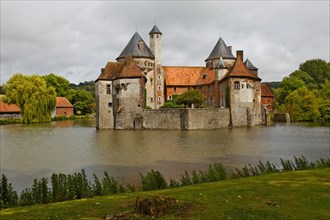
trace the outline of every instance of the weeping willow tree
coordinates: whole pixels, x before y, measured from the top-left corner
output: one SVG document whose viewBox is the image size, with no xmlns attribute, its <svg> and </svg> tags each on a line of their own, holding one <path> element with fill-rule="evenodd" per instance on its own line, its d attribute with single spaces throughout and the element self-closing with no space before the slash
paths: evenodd
<svg viewBox="0 0 330 220">
<path fill-rule="evenodd" d="M 43 78 L 37 75 L 33 75 L 29 76 L 18 73 L 9 79 L 9 80 L 4 86 L 5 93 L 5 97 L 4 101 L 9 104 L 16 104 L 19 108 L 21 112 L 23 119 L 23 123 L 27 124 L 37 122 L 47 122 L 51 121 L 51 112 L 55 109 L 56 103 L 56 93 L 53 87 L 47 88 L 47 84 Z"/>
</svg>

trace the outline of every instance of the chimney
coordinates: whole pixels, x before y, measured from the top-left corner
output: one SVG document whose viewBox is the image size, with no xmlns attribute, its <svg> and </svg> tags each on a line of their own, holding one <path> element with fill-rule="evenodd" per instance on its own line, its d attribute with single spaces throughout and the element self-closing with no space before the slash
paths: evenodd
<svg viewBox="0 0 330 220">
<path fill-rule="evenodd" d="M 228 48 L 230 51 L 231 54 L 232 52 L 232 46 L 228 46 Z"/>
<path fill-rule="evenodd" d="M 130 65 L 132 61 L 132 59 L 133 59 L 131 54 L 130 54 L 126 56 L 125 59 L 125 66 L 127 69 Z"/>
<path fill-rule="evenodd" d="M 243 57 L 244 59 L 243 54 L 243 50 L 238 50 L 237 49 L 236 54 L 237 59 L 239 57 L 244 63 L 243 59 L 244 61 Z"/>
</svg>

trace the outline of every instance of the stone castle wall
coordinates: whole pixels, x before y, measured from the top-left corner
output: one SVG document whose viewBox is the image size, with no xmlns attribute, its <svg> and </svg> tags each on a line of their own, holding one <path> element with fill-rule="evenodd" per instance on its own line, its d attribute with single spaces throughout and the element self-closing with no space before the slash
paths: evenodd
<svg viewBox="0 0 330 220">
<path fill-rule="evenodd" d="M 159 109 L 157 110 L 144 110 L 143 115 L 143 128 L 146 129 L 181 129 L 180 115 L 182 110 L 180 109 Z"/>
<path fill-rule="evenodd" d="M 112 96 L 113 90 L 111 81 L 106 81 L 101 80 L 97 81 L 95 86 L 96 90 L 96 127 L 99 129 L 109 129 L 114 128 L 113 113 L 113 100 Z M 107 85 L 110 85 L 110 88 L 111 94 L 107 94 Z"/>
<path fill-rule="evenodd" d="M 215 129 L 224 128 L 229 126 L 230 118 L 229 109 L 161 109 L 157 110 L 145 110 L 143 114 L 143 129 L 180 129 L 184 130 L 205 129 Z"/>
</svg>

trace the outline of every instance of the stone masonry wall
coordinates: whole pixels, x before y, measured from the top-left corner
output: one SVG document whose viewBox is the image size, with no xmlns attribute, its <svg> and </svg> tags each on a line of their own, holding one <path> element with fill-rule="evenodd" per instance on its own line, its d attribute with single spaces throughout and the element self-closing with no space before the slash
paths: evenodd
<svg viewBox="0 0 330 220">
<path fill-rule="evenodd" d="M 211 129 L 224 128 L 229 126 L 230 120 L 229 109 L 221 109 L 217 108 L 219 109 L 187 109 L 188 115 L 187 120 L 188 118 L 188 125 L 187 129 L 191 130 L 192 129 Z"/>
<path fill-rule="evenodd" d="M 113 93 L 112 85 L 112 81 L 104 81 L 101 80 L 97 81 L 95 86 L 96 92 L 96 127 L 99 129 L 109 129 L 114 128 L 113 109 L 112 107 L 113 103 L 112 94 L 107 94 L 107 85 L 111 85 L 111 93 Z"/>
<path fill-rule="evenodd" d="M 230 120 L 229 109 L 161 109 L 157 110 L 144 110 L 143 115 L 143 129 L 180 129 L 184 130 L 203 129 L 215 129 L 228 127 Z"/>
<path fill-rule="evenodd" d="M 157 110 L 144 110 L 143 115 L 143 125 L 144 129 L 181 129 L 180 117 L 181 111 L 180 109 L 159 109 Z"/>
</svg>

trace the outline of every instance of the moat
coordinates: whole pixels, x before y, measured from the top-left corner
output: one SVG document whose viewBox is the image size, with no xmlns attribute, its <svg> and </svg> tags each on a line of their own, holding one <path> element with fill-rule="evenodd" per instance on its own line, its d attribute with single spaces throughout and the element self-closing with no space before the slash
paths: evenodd
<svg viewBox="0 0 330 220">
<path fill-rule="evenodd" d="M 1 135 L 1 146 L 0 157 L 1 173 L 5 173 L 16 190 L 20 191 L 26 187 L 30 187 L 34 178 L 50 177 L 53 172 L 68 174 L 85 169 L 90 178 L 94 172 L 101 178 L 105 170 L 121 183 L 137 183 L 139 179 L 139 173 L 145 173 L 151 169 L 159 170 L 167 179 L 173 178 L 178 179 L 185 170 L 190 171 L 194 169 L 206 169 L 209 163 L 220 162 L 229 170 L 249 164 L 256 164 L 260 160 L 264 162 L 268 160 L 280 165 L 280 158 L 287 159 L 303 155 L 309 160 L 316 160 L 321 157 L 325 158 L 329 157 L 330 127 L 316 125 L 309 123 L 279 123 L 269 127 L 237 128 L 229 129 L 184 131 L 180 130 L 96 130 L 94 120 L 83 120 L 81 121 L 71 121 L 53 122 L 49 124 L 17 125 L 0 126 Z"/>
</svg>

